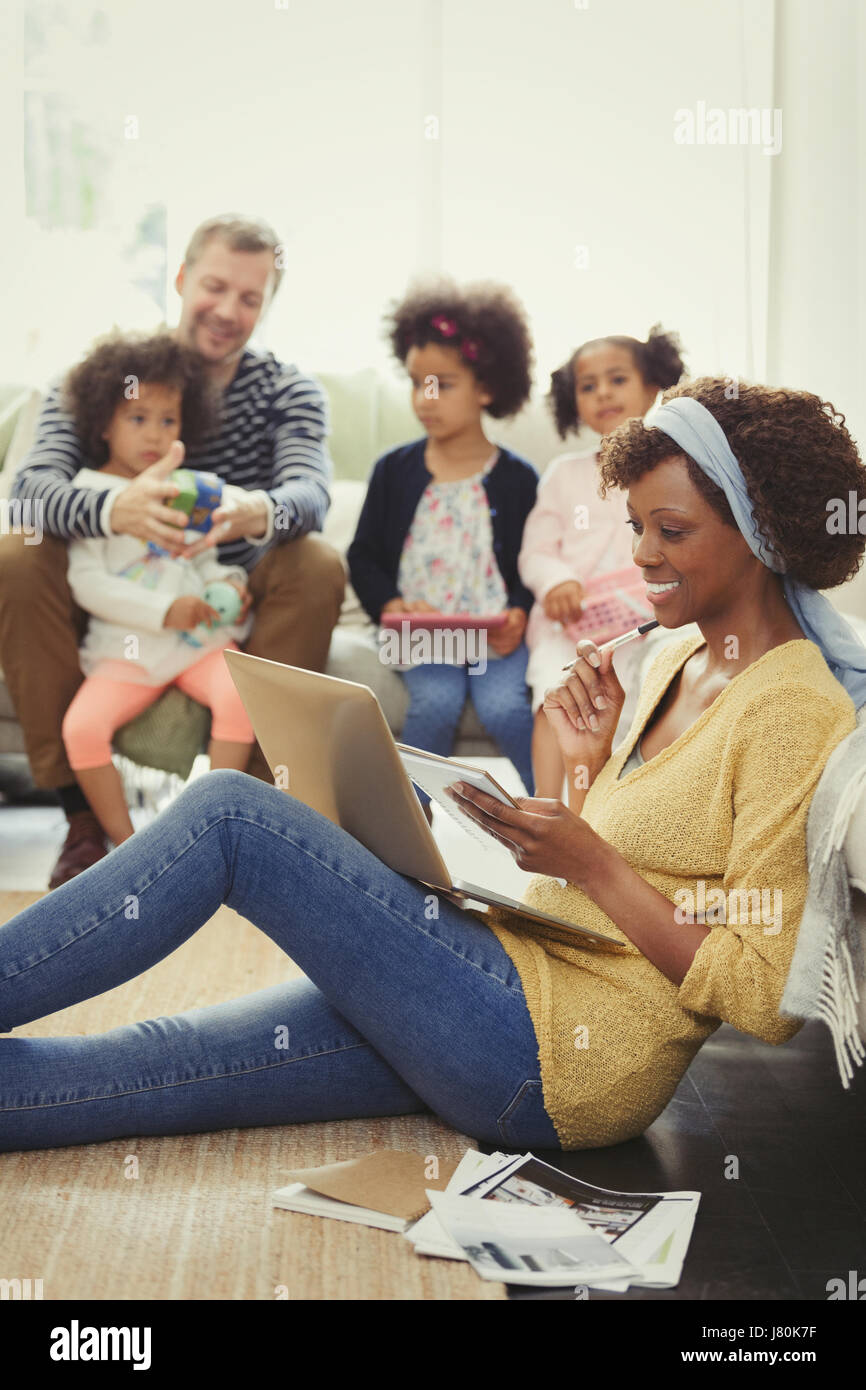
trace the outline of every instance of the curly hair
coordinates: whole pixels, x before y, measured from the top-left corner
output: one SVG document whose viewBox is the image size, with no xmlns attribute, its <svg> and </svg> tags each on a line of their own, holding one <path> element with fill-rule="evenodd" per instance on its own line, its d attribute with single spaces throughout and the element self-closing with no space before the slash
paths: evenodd
<svg viewBox="0 0 866 1390">
<path fill-rule="evenodd" d="M 736 394 L 731 393 L 730 379 L 702 377 L 664 392 L 662 403 L 684 396 L 698 400 L 717 420 L 744 475 L 756 523 L 765 540 L 777 551 L 791 577 L 816 589 L 830 589 L 849 581 L 860 569 L 866 536 L 858 534 L 831 534 L 827 527 L 830 499 L 866 498 L 866 470 L 843 417 L 833 405 L 808 392 L 738 382 Z M 667 434 L 634 418 L 622 424 L 601 442 L 600 454 L 601 496 L 611 487 L 625 488 L 666 459 L 683 458 L 691 483 L 727 525 L 738 529 L 724 493 Z"/>
<path fill-rule="evenodd" d="M 515 416 L 529 398 L 531 387 L 532 344 L 524 307 L 508 287 L 487 281 L 459 287 L 448 278 L 415 282 L 401 302 L 393 303 L 384 321 L 394 356 L 404 364 L 411 348 L 432 344 L 455 349 L 493 399 L 485 408 L 494 419 Z"/>
<path fill-rule="evenodd" d="M 83 360 L 70 370 L 63 383 L 62 407 L 73 416 L 83 451 L 92 462 L 100 466 L 108 460 L 108 447 L 102 436 L 117 409 L 127 398 L 125 392 L 131 376 L 141 383 L 177 387 L 182 393 L 182 437 L 188 448 L 199 444 L 215 427 L 217 420 L 217 400 L 206 376 L 203 361 L 196 353 L 180 345 L 170 333 L 164 331 L 152 335 L 112 333 L 97 341 Z"/>
<path fill-rule="evenodd" d="M 676 332 L 665 332 L 659 323 L 650 329 L 646 343 L 623 334 L 584 342 L 566 362 L 552 373 L 550 390 L 546 398 L 552 411 L 558 433 L 564 440 L 570 431 L 575 431 L 581 426 L 575 390 L 578 359 L 583 351 L 603 345 L 608 345 L 626 349 L 631 353 L 636 367 L 646 385 L 664 389 L 678 384 L 685 370 L 680 339 Z"/>
</svg>

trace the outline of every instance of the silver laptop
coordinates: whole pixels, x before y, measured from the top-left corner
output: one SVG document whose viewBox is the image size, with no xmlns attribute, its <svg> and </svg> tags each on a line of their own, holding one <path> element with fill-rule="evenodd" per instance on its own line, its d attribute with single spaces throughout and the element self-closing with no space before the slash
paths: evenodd
<svg viewBox="0 0 866 1390">
<path fill-rule="evenodd" d="M 534 909 L 483 886 L 452 877 L 442 857 L 377 698 L 370 687 L 229 650 L 224 655 L 276 784 L 348 832 L 394 871 L 438 890 L 459 906 L 491 904 L 580 936 L 620 945 L 616 939 Z M 455 762 L 453 780 L 460 780 L 462 765 Z M 404 748 L 409 756 L 422 751 Z"/>
</svg>

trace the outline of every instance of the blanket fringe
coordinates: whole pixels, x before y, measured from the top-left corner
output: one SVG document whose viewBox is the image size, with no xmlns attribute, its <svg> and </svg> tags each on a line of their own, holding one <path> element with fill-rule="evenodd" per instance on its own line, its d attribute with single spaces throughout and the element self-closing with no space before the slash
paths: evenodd
<svg viewBox="0 0 866 1390">
<path fill-rule="evenodd" d="M 844 939 L 840 939 L 841 959 L 837 949 L 836 938 L 831 935 L 826 946 L 822 976 L 822 983 L 817 1004 L 817 1013 L 830 1029 L 843 1088 L 849 1089 L 855 1066 L 861 1066 L 866 1056 L 866 1052 L 859 1031 L 857 1007 L 860 998 L 850 953 Z"/>
</svg>

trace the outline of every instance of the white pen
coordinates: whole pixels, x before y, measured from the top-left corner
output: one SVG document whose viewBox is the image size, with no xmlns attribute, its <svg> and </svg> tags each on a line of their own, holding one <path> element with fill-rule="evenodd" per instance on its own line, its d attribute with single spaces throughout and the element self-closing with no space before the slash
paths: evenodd
<svg viewBox="0 0 866 1390">
<path fill-rule="evenodd" d="M 614 649 L 647 633 L 659 625 L 659 620 L 649 620 L 620 636 L 610 640 L 601 645 L 597 650 L 601 654 Z M 571 669 L 573 661 L 562 668 L 563 671 Z"/>
</svg>

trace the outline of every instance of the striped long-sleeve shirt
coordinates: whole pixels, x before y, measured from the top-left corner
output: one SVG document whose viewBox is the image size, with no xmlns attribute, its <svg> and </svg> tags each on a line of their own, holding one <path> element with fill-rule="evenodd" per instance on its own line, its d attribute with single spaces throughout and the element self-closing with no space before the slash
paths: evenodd
<svg viewBox="0 0 866 1390">
<path fill-rule="evenodd" d="M 272 544 L 321 529 L 330 503 L 329 486 L 333 477 L 333 465 L 325 443 L 329 424 L 326 398 L 317 382 L 290 365 L 281 364 L 271 353 L 259 355 L 246 348 L 233 379 L 223 395 L 220 429 L 197 449 L 187 451 L 185 466 L 211 471 L 232 485 L 267 496 L 269 517 L 266 534 L 260 538 L 239 538 L 218 547 L 220 561 L 250 570 Z M 92 462 L 85 457 L 72 417 L 61 410 L 59 383 L 46 394 L 33 445 L 15 478 L 13 497 L 42 502 L 42 524 L 46 532 L 64 539 L 110 536 L 110 513 L 114 494 L 75 486 L 75 473 Z"/>
</svg>

